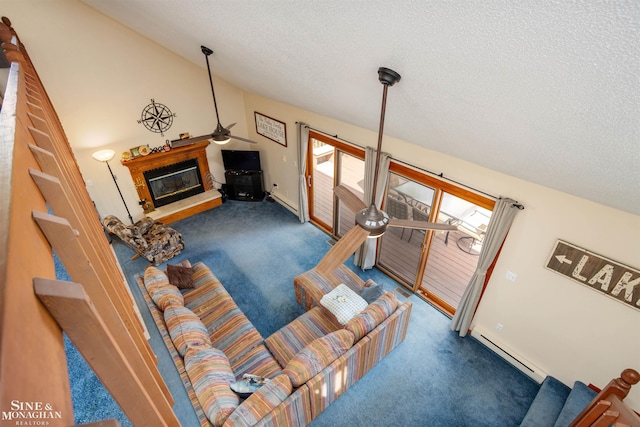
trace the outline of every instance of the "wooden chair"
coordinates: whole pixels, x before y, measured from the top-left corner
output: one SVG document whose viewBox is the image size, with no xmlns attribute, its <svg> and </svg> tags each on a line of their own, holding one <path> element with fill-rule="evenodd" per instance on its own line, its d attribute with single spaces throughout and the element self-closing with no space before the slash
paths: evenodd
<svg viewBox="0 0 640 427">
<path fill-rule="evenodd" d="M 426 207 L 423 209 L 412 205 L 412 219 L 415 221 L 429 221 L 430 208 Z M 414 230 L 412 228 L 408 239 L 410 243 Z M 418 229 L 417 231 L 423 234 L 427 231 Z"/>
<path fill-rule="evenodd" d="M 409 219 L 409 205 L 405 202 L 391 196 L 387 196 L 385 206 L 385 210 L 390 218 L 401 219 Z M 406 229 L 404 228 L 402 229 L 401 240 L 402 240 Z"/>
</svg>

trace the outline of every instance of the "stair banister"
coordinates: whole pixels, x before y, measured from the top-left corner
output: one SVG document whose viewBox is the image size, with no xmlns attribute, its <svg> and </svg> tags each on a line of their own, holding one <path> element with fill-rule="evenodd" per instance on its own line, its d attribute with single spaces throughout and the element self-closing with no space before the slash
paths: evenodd
<svg viewBox="0 0 640 427">
<path fill-rule="evenodd" d="M 632 385 L 637 384 L 640 380 L 640 375 L 635 369 L 625 369 L 618 378 L 611 380 L 607 385 L 576 418 L 572 422 L 568 427 L 573 427 L 577 426 L 583 417 L 602 400 L 607 400 L 610 396 L 615 395 L 622 401 L 629 393 Z"/>
</svg>

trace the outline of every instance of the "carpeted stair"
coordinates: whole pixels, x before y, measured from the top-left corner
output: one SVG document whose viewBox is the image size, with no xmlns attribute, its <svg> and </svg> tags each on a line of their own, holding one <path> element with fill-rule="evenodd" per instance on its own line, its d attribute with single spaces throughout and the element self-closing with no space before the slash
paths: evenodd
<svg viewBox="0 0 640 427">
<path fill-rule="evenodd" d="M 582 382 L 576 381 L 572 389 L 555 378 L 548 376 L 543 382 L 529 409 L 519 427 L 567 427 L 576 417 L 595 397 L 597 393 Z"/>
</svg>

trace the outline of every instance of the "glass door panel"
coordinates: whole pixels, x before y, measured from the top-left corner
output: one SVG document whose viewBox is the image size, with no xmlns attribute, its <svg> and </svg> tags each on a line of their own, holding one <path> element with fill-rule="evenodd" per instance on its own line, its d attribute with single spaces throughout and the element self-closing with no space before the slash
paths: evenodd
<svg viewBox="0 0 640 427">
<path fill-rule="evenodd" d="M 352 155 L 342 151 L 337 151 L 339 162 L 339 177 L 338 184 L 342 184 L 348 188 L 363 201 L 364 199 L 364 184 L 365 164 L 364 160 L 357 158 Z M 340 237 L 350 230 L 355 224 L 355 212 L 353 212 L 341 203 L 338 203 L 338 223 L 336 229 L 339 231 L 335 234 Z"/>
<path fill-rule="evenodd" d="M 420 268 L 423 244 L 427 233 L 422 230 L 389 227 L 380 240 L 378 264 L 382 267 L 390 271 L 409 285 L 411 289 L 415 288 Z M 435 193 L 434 189 L 391 172 L 389 175 L 387 195 L 384 202 L 384 209 L 390 218 L 403 219 L 411 219 L 419 221 L 428 221 Z"/>
<path fill-rule="evenodd" d="M 337 141 L 317 134 L 310 137 L 309 155 L 307 172 L 309 181 L 309 213 L 311 221 L 318 225 L 334 236 L 340 237 L 355 225 L 355 213 L 338 203 L 336 207 L 333 192 L 335 186 L 343 184 L 355 194 L 362 199 L 364 192 L 364 152 Z"/>
<path fill-rule="evenodd" d="M 310 208 L 309 213 L 312 220 L 318 223 L 328 230 L 332 230 L 333 220 L 333 190 L 334 186 L 335 156 L 335 151 L 334 147 L 316 139 L 311 139 L 311 181 L 313 184 L 309 189 Z"/>
<path fill-rule="evenodd" d="M 437 222 L 455 225 L 458 229 L 454 231 L 438 231 L 433 233 L 423 278 L 418 290 L 437 297 L 455 310 L 470 279 L 477 266 L 479 252 L 491 214 L 489 210 L 447 192 L 443 192 L 436 218 Z"/>
</svg>

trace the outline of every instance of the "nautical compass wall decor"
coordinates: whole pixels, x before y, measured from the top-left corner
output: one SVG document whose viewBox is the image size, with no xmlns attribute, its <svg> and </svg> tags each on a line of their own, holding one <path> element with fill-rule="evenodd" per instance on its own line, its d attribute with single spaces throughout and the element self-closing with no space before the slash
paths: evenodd
<svg viewBox="0 0 640 427">
<path fill-rule="evenodd" d="M 149 131 L 156 133 L 160 133 L 161 136 L 164 136 L 164 132 L 170 128 L 173 122 L 173 117 L 177 117 L 177 114 L 171 112 L 168 107 L 151 99 L 151 103 L 142 109 L 141 118 L 138 122 L 143 124 Z"/>
</svg>

